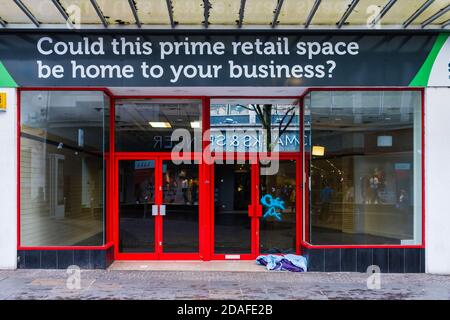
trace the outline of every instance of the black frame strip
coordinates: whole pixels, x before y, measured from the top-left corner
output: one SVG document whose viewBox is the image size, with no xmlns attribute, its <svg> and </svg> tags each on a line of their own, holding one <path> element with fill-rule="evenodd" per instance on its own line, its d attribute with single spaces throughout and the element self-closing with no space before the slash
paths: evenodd
<svg viewBox="0 0 450 320">
<path fill-rule="evenodd" d="M 203 0 L 204 12 L 204 27 L 207 28 L 208 28 L 209 22 L 209 17 L 211 5 L 209 1 L 210 0 Z"/>
<path fill-rule="evenodd" d="M 13 0 L 14 2 L 25 14 L 32 22 L 38 29 L 40 27 L 40 23 L 37 19 L 31 12 L 23 3 L 21 0 Z"/>
<path fill-rule="evenodd" d="M 413 21 L 427 9 L 435 0 L 429 0 L 426 2 L 403 23 L 403 28 L 407 28 Z"/>
<path fill-rule="evenodd" d="M 175 28 L 175 23 L 173 15 L 173 4 L 171 0 L 166 0 L 167 7 L 170 21 L 170 26 L 171 24 L 172 29 Z"/>
<path fill-rule="evenodd" d="M 276 8 L 274 14 L 273 20 L 271 26 L 272 24 L 272 28 L 275 28 L 282 6 L 284 2 L 284 0 L 278 0 Z"/>
<path fill-rule="evenodd" d="M 377 24 L 386 14 L 395 4 L 398 1 L 396 0 L 390 0 L 383 8 L 377 16 L 375 17 L 371 23 L 372 26 Z"/>
<path fill-rule="evenodd" d="M 241 0 L 240 8 L 239 13 L 238 27 L 241 28 L 243 23 L 245 10 L 246 0 Z"/>
<path fill-rule="evenodd" d="M 313 18 L 321 3 L 321 0 L 316 0 L 312 8 L 310 13 L 309 14 L 305 23 L 305 28 L 308 28 L 311 23 Z"/>
<path fill-rule="evenodd" d="M 442 24 L 442 27 L 443 29 L 447 27 L 448 26 L 450 26 L 450 19 L 448 20 Z"/>
<path fill-rule="evenodd" d="M 61 4 L 59 0 L 52 0 L 52 2 L 57 9 L 61 14 L 67 23 L 72 27 L 73 27 L 73 24 L 70 18 L 65 9 Z"/>
<path fill-rule="evenodd" d="M 128 0 L 129 4 L 130 7 L 132 12 L 135 19 L 135 22 L 139 29 L 142 25 L 139 18 L 137 10 L 135 1 L 133 0 Z"/>
<path fill-rule="evenodd" d="M 344 25 L 347 19 L 353 11 L 355 7 L 356 7 L 360 0 L 353 0 L 351 4 L 350 4 L 345 12 L 337 24 L 337 27 L 340 28 Z"/>
<path fill-rule="evenodd" d="M 5 28 L 6 27 L 7 23 L 4 19 L 0 17 L 0 25 Z"/>
<path fill-rule="evenodd" d="M 450 5 L 447 5 L 446 7 L 440 10 L 436 13 L 421 23 L 421 27 L 423 28 L 428 25 L 430 24 L 437 19 L 443 15 L 450 11 Z"/>
<path fill-rule="evenodd" d="M 108 26 L 108 23 L 99 6 L 96 0 L 90 0 L 90 1 L 102 23 L 105 28 L 109 27 Z"/>
</svg>

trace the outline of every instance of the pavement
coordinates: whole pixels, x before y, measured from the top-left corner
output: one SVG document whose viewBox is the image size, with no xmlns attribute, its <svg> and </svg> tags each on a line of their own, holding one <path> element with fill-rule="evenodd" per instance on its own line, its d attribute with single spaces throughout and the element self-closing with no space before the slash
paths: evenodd
<svg viewBox="0 0 450 320">
<path fill-rule="evenodd" d="M 21 269 L 13 271 L 0 271 L 0 300 L 9 299 L 152 299 L 228 299 L 233 300 L 256 299 L 260 300 L 273 299 L 316 299 L 320 300 L 337 299 L 386 299 L 390 300 L 403 299 L 450 299 L 450 276 L 419 274 L 380 274 L 380 289 L 368 289 L 367 283 L 368 275 L 363 273 L 296 273 L 269 271 L 183 271 L 151 270 L 85 270 L 68 274 L 66 270 L 31 270 Z"/>
</svg>

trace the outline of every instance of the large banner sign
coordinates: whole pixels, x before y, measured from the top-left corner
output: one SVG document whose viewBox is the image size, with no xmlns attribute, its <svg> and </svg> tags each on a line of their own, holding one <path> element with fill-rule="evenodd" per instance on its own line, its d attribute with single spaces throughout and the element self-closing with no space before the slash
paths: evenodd
<svg viewBox="0 0 450 320">
<path fill-rule="evenodd" d="M 281 35 L 173 35 L 126 34 L 34 33 L 18 33 L 14 34 L 0 34 L 0 86 L 216 86 L 390 86 L 427 85 L 434 61 L 447 39 L 447 35 L 429 34 L 387 34 L 323 35 L 317 34 Z M 448 67 L 446 75 L 448 80 Z"/>
<path fill-rule="evenodd" d="M 416 78 L 417 84 L 418 85 L 425 83 L 429 86 L 450 86 L 450 39 L 449 34 L 444 34 L 439 36 L 431 52 Z M 414 81 L 412 85 L 416 85 Z"/>
</svg>

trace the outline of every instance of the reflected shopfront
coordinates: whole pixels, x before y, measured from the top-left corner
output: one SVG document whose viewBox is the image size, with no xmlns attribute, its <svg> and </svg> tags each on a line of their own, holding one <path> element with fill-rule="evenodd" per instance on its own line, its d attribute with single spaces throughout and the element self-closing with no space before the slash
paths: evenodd
<svg viewBox="0 0 450 320">
<path fill-rule="evenodd" d="M 300 252 L 299 224 L 300 212 L 299 191 L 297 179 L 301 179 L 300 107 L 298 99 L 212 99 L 210 108 L 211 134 L 211 150 L 216 157 L 212 170 L 214 178 L 214 215 L 213 219 L 214 259 L 251 259 L 260 254 L 269 253 L 283 254 Z"/>
</svg>

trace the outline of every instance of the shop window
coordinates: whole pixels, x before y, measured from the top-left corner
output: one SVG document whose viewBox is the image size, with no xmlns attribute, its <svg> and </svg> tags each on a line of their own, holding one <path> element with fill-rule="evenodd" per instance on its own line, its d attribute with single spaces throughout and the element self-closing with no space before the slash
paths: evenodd
<svg viewBox="0 0 450 320">
<path fill-rule="evenodd" d="M 144 99 L 142 100 L 120 100 L 116 101 L 115 115 L 116 131 L 115 135 L 117 152 L 171 152 L 175 146 L 181 147 L 186 151 L 201 151 L 202 127 L 202 120 L 201 116 L 202 104 L 202 100 L 171 99 L 173 100 Z"/>
<path fill-rule="evenodd" d="M 108 140 L 104 132 L 109 132 L 109 99 L 103 92 L 89 91 L 21 91 L 20 126 L 20 246 L 91 246 L 104 244 L 105 206 L 105 191 L 104 187 L 105 171 L 104 150 L 107 150 Z"/>
<path fill-rule="evenodd" d="M 300 150 L 299 133 L 299 104 L 297 99 L 219 99 L 211 101 L 210 113 L 211 141 L 211 150 L 218 152 L 291 152 Z"/>
<path fill-rule="evenodd" d="M 421 91 L 313 91 L 305 99 L 305 164 L 309 172 L 309 197 L 305 211 L 309 216 L 305 239 L 313 245 L 416 245 L 422 243 L 422 159 Z"/>
</svg>

